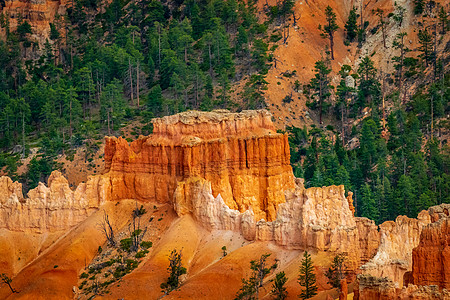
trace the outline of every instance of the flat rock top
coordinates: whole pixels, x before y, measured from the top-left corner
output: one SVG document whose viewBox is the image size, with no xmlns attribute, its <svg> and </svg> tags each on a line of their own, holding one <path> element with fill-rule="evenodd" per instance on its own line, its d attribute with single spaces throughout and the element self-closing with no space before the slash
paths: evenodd
<svg viewBox="0 0 450 300">
<path fill-rule="evenodd" d="M 152 142 L 160 143 L 191 144 L 193 140 L 197 143 L 201 140 L 210 140 L 224 138 L 232 136 L 235 137 L 249 137 L 271 135 L 277 135 L 275 126 L 272 121 L 272 115 L 266 110 L 248 110 L 237 113 L 226 110 L 215 110 L 210 112 L 194 111 L 190 111 L 179 113 L 175 115 L 158 118 L 153 120 L 153 134 L 149 136 Z"/>
<path fill-rule="evenodd" d="M 270 118 L 273 116 L 266 110 L 245 110 L 241 112 L 235 113 L 225 109 L 219 109 L 208 112 L 202 111 L 189 111 L 183 112 L 173 115 L 160 118 L 156 118 L 151 121 L 155 124 L 163 123 L 169 125 L 180 123 L 187 125 L 193 125 L 201 123 L 219 123 L 225 121 L 243 121 L 258 118 Z"/>
</svg>

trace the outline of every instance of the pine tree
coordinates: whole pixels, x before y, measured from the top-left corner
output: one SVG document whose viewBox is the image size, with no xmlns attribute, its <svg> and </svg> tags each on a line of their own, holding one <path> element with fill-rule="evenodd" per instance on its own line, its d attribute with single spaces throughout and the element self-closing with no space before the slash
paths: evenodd
<svg viewBox="0 0 450 300">
<path fill-rule="evenodd" d="M 444 34 L 446 33 L 449 22 L 447 13 L 442 5 L 439 10 L 438 17 L 439 15 L 439 20 L 441 24 L 441 33 Z"/>
<path fill-rule="evenodd" d="M 302 299 L 309 299 L 317 294 L 316 276 L 314 272 L 314 268 L 310 254 L 306 250 L 303 256 L 302 264 L 300 267 L 298 281 L 301 287 L 303 287 L 301 294 L 298 296 Z"/>
<path fill-rule="evenodd" d="M 362 188 L 361 193 L 360 201 L 361 211 L 360 216 L 365 217 L 375 221 L 378 220 L 379 215 L 378 210 L 377 204 L 373 195 L 370 185 L 367 183 L 365 183 Z"/>
<path fill-rule="evenodd" d="M 242 285 L 239 291 L 238 291 L 235 299 L 258 299 L 260 286 L 262 288 L 264 278 L 273 270 L 277 267 L 276 263 L 270 266 L 266 266 L 266 262 L 270 254 L 264 254 L 257 260 L 252 260 L 250 263 L 252 272 L 251 275 L 248 279 L 242 278 Z"/>
<path fill-rule="evenodd" d="M 394 66 L 397 70 L 397 76 L 399 84 L 400 89 L 401 88 L 403 80 L 403 71 L 405 54 L 410 50 L 405 46 L 405 44 L 404 40 L 407 35 L 407 33 L 406 32 L 402 32 L 398 34 L 397 35 L 393 43 L 393 47 L 396 49 L 400 50 L 400 52 L 399 56 L 394 56 L 392 60 L 396 63 Z"/>
<path fill-rule="evenodd" d="M 328 76 L 332 70 L 327 67 L 324 61 L 316 61 L 314 69 L 316 73 L 314 78 L 311 78 L 310 85 L 314 91 L 314 94 L 317 98 L 319 106 L 319 121 L 322 125 L 322 117 L 324 102 L 328 99 L 331 94 L 330 90 L 332 89 Z"/>
<path fill-rule="evenodd" d="M 169 294 L 172 291 L 178 288 L 180 284 L 179 277 L 187 272 L 186 268 L 182 267 L 182 252 L 175 249 L 173 249 L 169 257 L 169 266 L 167 270 L 169 274 L 167 281 L 161 284 L 161 288 L 165 294 Z"/>
<path fill-rule="evenodd" d="M 381 97 L 381 88 L 380 84 L 376 78 L 377 71 L 372 60 L 367 56 L 361 60 L 361 62 L 358 67 L 358 72 L 360 79 L 358 90 L 358 95 L 359 105 L 355 105 L 353 109 L 364 108 L 366 105 L 366 103 L 373 104 L 377 104 Z"/>
<path fill-rule="evenodd" d="M 413 212 L 415 208 L 415 198 L 413 184 L 410 177 L 407 175 L 401 175 L 396 189 L 397 198 L 396 202 L 397 206 L 397 214 L 405 214 L 410 217 L 414 217 Z"/>
<path fill-rule="evenodd" d="M 335 288 L 339 288 L 341 283 L 341 280 L 345 278 L 346 274 L 346 265 L 345 267 L 346 256 L 341 253 L 336 255 L 333 259 L 332 265 L 331 266 L 327 271 L 325 274 L 328 279 L 328 284 L 332 285 Z"/>
<path fill-rule="evenodd" d="M 424 0 L 414 0 L 414 13 L 417 14 L 421 14 L 423 13 L 425 4 L 424 5 Z"/>
<path fill-rule="evenodd" d="M 280 272 L 278 273 L 277 273 L 272 285 L 272 288 L 271 293 L 274 297 L 274 299 L 278 300 L 282 300 L 287 299 L 288 292 L 287 291 L 285 285 L 287 278 L 284 272 Z"/>
<path fill-rule="evenodd" d="M 423 53 L 419 56 L 425 61 L 426 67 L 431 62 L 434 56 L 433 49 L 433 38 L 431 34 L 426 30 L 419 30 L 418 37 L 418 38 L 420 45 L 418 48 L 420 52 L 422 52 Z"/>
<path fill-rule="evenodd" d="M 330 42 L 331 59 L 334 60 L 334 34 L 339 27 L 336 22 L 336 15 L 333 10 L 330 6 L 326 6 L 325 13 L 327 24 L 322 27 L 322 25 L 319 25 L 319 30 L 323 31 L 322 32 L 321 34 L 322 38 L 328 38 Z"/>
<path fill-rule="evenodd" d="M 356 13 L 356 9 L 354 6 L 350 11 L 348 19 L 345 25 L 346 35 L 346 37 L 349 42 L 353 42 L 357 35 L 358 27 L 357 22 L 358 14 Z"/>
</svg>

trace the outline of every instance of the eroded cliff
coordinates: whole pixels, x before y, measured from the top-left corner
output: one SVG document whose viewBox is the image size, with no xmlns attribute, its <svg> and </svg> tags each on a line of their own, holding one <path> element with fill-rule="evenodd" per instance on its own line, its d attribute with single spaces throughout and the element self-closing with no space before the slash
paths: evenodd
<svg viewBox="0 0 450 300">
<path fill-rule="evenodd" d="M 436 285 L 440 288 L 445 288 L 450 290 L 450 218 L 449 216 L 450 204 L 440 206 L 432 208 L 431 211 L 434 218 L 439 218 L 436 222 L 430 224 L 423 229 L 420 238 L 420 244 L 412 251 L 412 280 L 415 285 Z"/>
<path fill-rule="evenodd" d="M 269 113 L 264 110 L 235 113 L 222 110 L 208 113 L 193 111 L 153 120 L 154 131 L 152 135 L 140 138 L 130 144 L 122 138 L 106 137 L 105 156 L 106 175 L 111 181 L 111 199 L 116 200 L 131 198 L 145 201 L 170 202 L 179 182 L 192 177 L 201 177 L 210 182 L 214 197 L 220 196 L 228 207 L 243 212 L 251 207 L 257 219 L 263 218 L 270 221 L 275 218 L 277 206 L 285 202 L 284 191 L 294 188 L 294 183 L 287 135 L 276 132 Z"/>
<path fill-rule="evenodd" d="M 191 178 L 179 183 L 174 196 L 174 208 L 179 216 L 191 213 L 202 226 L 209 229 L 228 230 L 239 231 L 247 240 L 258 241 L 272 241 L 281 246 L 292 249 L 308 249 L 318 251 L 328 251 L 332 253 L 346 253 L 348 258 L 347 265 L 352 276 L 361 264 L 374 254 L 378 245 L 378 234 L 377 227 L 373 221 L 363 218 L 354 218 L 343 186 L 334 186 L 304 189 L 302 178 L 295 180 L 296 185 L 295 189 L 286 191 L 286 202 L 278 205 L 276 217 L 273 221 L 267 221 L 263 219 L 255 219 L 254 211 L 250 209 L 242 213 L 227 206 L 220 194 L 216 197 L 212 194 L 211 183 L 203 178 Z"/>
<path fill-rule="evenodd" d="M 430 214 L 426 211 L 423 211 L 419 214 L 417 219 L 409 218 L 405 216 L 398 216 L 395 221 L 387 221 L 379 225 L 380 231 L 380 244 L 375 256 L 364 265 L 361 268 L 365 274 L 369 274 L 376 277 L 388 277 L 395 283 L 397 287 L 402 287 L 404 274 L 411 270 L 412 262 L 411 252 L 419 243 L 420 235 L 423 228 L 431 222 Z"/>
<path fill-rule="evenodd" d="M 70 188 L 67 179 L 61 175 L 60 171 L 53 171 L 48 180 L 48 187 L 41 182 L 36 188 L 29 191 L 26 198 L 23 197 L 21 184 L 17 182 L 13 182 L 9 177 L 0 177 L 0 228 L 6 228 L 12 231 L 29 231 L 40 232 L 64 230 L 76 225 L 85 219 L 92 213 L 97 210 L 101 203 L 105 202 L 108 197 L 106 193 L 108 189 L 104 188 L 105 182 L 103 178 L 99 176 L 95 177 L 90 177 L 87 183 L 80 184 L 74 192 Z"/>
</svg>

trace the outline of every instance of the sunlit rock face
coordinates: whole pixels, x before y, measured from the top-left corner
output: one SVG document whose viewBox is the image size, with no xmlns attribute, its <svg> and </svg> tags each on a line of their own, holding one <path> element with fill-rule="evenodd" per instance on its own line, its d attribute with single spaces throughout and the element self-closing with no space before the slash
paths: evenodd
<svg viewBox="0 0 450 300">
<path fill-rule="evenodd" d="M 48 186 L 41 183 L 35 188 L 29 191 L 26 198 L 22 194 L 22 185 L 17 182 L 13 182 L 8 176 L 0 177 L 0 228 L 6 228 L 13 231 L 29 231 L 40 232 L 64 230 L 72 227 L 85 219 L 94 211 L 107 199 L 105 184 L 103 178 L 99 176 L 90 178 L 87 183 L 80 184 L 74 192 L 70 188 L 67 179 L 61 175 L 60 171 L 53 171 L 48 180 Z"/>
<path fill-rule="evenodd" d="M 430 224 L 423 229 L 421 233 L 419 245 L 412 251 L 412 282 L 416 285 L 437 285 L 440 289 L 444 288 L 450 291 L 450 218 L 449 216 L 450 204 L 444 204 L 438 207 L 434 207 L 429 210 L 436 222 Z"/>
<path fill-rule="evenodd" d="M 295 179 L 296 188 L 285 192 L 286 202 L 278 205 L 276 218 L 272 221 L 256 218 L 253 209 L 251 208 L 242 213 L 232 209 L 225 203 L 220 194 L 216 197 L 212 194 L 211 183 L 205 179 L 196 177 L 178 183 L 173 202 L 175 210 L 179 216 L 191 213 L 199 224 L 209 229 L 230 230 L 239 231 L 247 240 L 264 241 L 271 241 L 286 248 L 305 249 L 347 254 L 347 263 L 350 273 L 354 274 L 365 258 L 373 254 L 378 246 L 377 241 L 378 228 L 372 220 L 354 217 L 345 194 L 344 186 L 335 186 L 305 189 L 301 179 Z"/>
<path fill-rule="evenodd" d="M 105 156 L 106 175 L 111 179 L 111 194 L 112 200 L 131 198 L 147 201 L 168 202 L 172 201 L 178 183 L 192 177 L 200 177 L 210 182 L 213 196 L 220 196 L 229 208 L 243 212 L 251 208 L 257 219 L 262 218 L 270 221 L 275 219 L 277 206 L 285 202 L 284 191 L 294 188 L 294 179 L 290 162 L 290 155 L 287 135 L 277 133 L 271 119 L 271 115 L 265 110 L 231 113 L 224 110 L 209 112 L 192 111 L 153 120 L 154 134 L 129 143 L 122 138 L 106 137 Z"/>
</svg>

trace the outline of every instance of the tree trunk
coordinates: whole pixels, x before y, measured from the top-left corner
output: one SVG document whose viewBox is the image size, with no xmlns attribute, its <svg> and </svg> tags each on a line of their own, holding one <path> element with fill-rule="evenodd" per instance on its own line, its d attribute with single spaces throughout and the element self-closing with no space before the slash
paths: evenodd
<svg viewBox="0 0 450 300">
<path fill-rule="evenodd" d="M 158 25 L 158 54 L 159 68 L 161 65 L 161 28 L 159 23 Z"/>
<path fill-rule="evenodd" d="M 136 81 L 136 89 L 137 101 L 137 105 L 139 109 L 140 103 L 140 88 L 139 84 L 140 70 L 139 60 L 137 60 L 137 64 L 136 69 L 137 69 L 136 76 L 137 76 Z"/>
<path fill-rule="evenodd" d="M 334 38 L 332 33 L 329 34 L 330 42 L 331 58 L 333 61 L 334 59 Z"/>
<path fill-rule="evenodd" d="M 23 145 L 22 153 L 23 151 L 22 155 L 22 158 L 25 158 L 25 127 L 24 112 L 22 112 L 22 147 Z"/>
<path fill-rule="evenodd" d="M 72 136 L 72 96 L 70 96 L 71 98 L 70 97 L 69 110 L 69 135 Z"/>
<path fill-rule="evenodd" d="M 131 101 L 134 106 L 134 101 L 133 88 L 132 71 L 131 63 L 131 59 L 129 57 L 129 73 L 130 85 L 130 89 Z"/>
<path fill-rule="evenodd" d="M 213 74 L 212 61 L 211 44 L 210 42 L 208 46 L 209 56 L 209 71 L 211 78 L 213 78 Z"/>
</svg>

